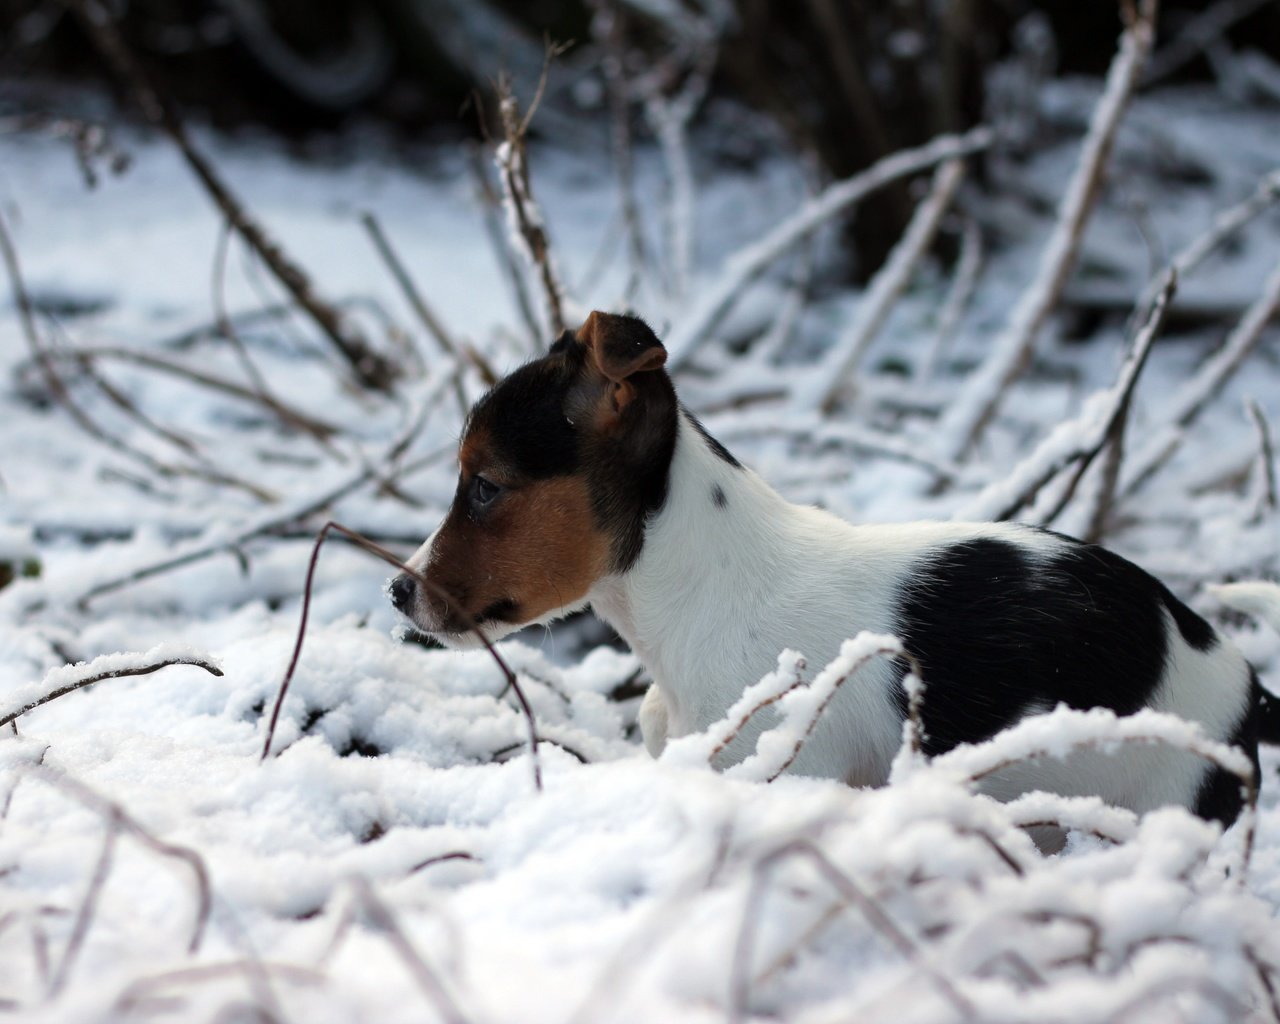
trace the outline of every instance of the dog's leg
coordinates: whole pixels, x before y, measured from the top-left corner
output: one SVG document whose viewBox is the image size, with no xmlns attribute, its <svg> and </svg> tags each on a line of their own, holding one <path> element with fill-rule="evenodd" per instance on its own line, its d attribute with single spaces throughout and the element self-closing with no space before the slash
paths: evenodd
<svg viewBox="0 0 1280 1024">
<path fill-rule="evenodd" d="M 646 749 L 652 757 L 657 758 L 665 748 L 668 732 L 668 711 L 657 684 L 653 684 L 648 688 L 640 708 L 638 718 L 640 728 Z"/>
</svg>

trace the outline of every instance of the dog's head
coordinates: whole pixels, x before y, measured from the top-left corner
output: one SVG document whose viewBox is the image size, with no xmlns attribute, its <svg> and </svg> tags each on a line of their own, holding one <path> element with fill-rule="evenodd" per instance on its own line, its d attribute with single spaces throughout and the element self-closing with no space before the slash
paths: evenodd
<svg viewBox="0 0 1280 1024">
<path fill-rule="evenodd" d="M 607 574 L 627 571 L 643 546 L 645 520 L 665 501 L 668 470 L 675 442 L 678 409 L 672 384 L 664 369 L 666 349 L 639 318 L 593 312 L 577 333 L 567 332 L 544 355 L 510 374 L 474 405 L 465 425 L 459 453 L 459 480 L 453 503 L 440 526 L 406 564 L 432 584 L 421 587 L 410 575 L 397 576 L 391 583 L 392 601 L 421 629 L 454 647 L 474 645 L 473 622 L 493 639 L 535 622 L 544 622 L 582 607 L 594 583 Z"/>
</svg>

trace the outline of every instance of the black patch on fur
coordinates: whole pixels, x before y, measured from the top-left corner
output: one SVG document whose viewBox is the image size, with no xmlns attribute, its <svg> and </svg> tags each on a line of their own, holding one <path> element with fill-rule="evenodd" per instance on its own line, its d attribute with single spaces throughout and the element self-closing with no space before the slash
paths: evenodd
<svg viewBox="0 0 1280 1024">
<path fill-rule="evenodd" d="M 1280 745 L 1280 698 L 1259 687 L 1258 694 L 1258 742 L 1273 745 Z"/>
<path fill-rule="evenodd" d="M 724 445 L 711 435 L 693 413 L 682 406 L 682 411 L 689 422 L 705 441 L 717 457 L 735 468 L 742 469 L 741 464 L 736 458 Z"/>
<path fill-rule="evenodd" d="M 668 491 L 670 468 L 677 440 L 678 404 L 673 385 L 664 369 L 636 373 L 627 380 L 636 390 L 636 395 L 623 410 L 620 424 L 611 433 L 588 436 L 585 457 L 588 483 L 598 523 L 614 538 L 611 571 L 620 573 L 629 570 L 642 551 L 646 525 L 664 506 Z"/>
<path fill-rule="evenodd" d="M 556 354 L 561 353 L 571 346 L 577 344 L 575 334 L 571 331 L 565 330 L 551 346 L 549 350 L 549 354 Z"/>
<path fill-rule="evenodd" d="M 1061 701 L 1078 710 L 1099 706 L 1127 715 L 1143 707 L 1161 678 L 1167 654 L 1162 585 L 1136 566 L 1100 547 L 1075 543 L 1059 552 L 1030 552 L 1000 539 L 978 538 L 948 546 L 922 560 L 899 596 L 897 630 L 907 649 L 920 661 L 926 686 L 924 705 L 925 753 L 936 756 L 960 743 L 985 740 L 1038 707 L 1051 708 Z M 905 698 L 899 689 L 897 699 L 905 717 Z"/>
<path fill-rule="evenodd" d="M 645 524 L 665 503 L 670 465 L 676 441 L 678 407 L 673 386 L 664 369 L 636 373 L 628 380 L 636 392 L 615 428 L 601 434 L 592 429 L 593 412 L 610 384 L 587 364 L 586 349 L 567 331 L 546 355 L 523 366 L 495 385 L 472 409 L 465 431 L 480 430 L 488 434 L 496 457 L 518 476 L 531 480 L 581 473 L 586 477 L 597 525 L 614 538 L 611 571 L 626 572 L 642 549 Z"/>
<path fill-rule="evenodd" d="M 581 465 L 577 428 L 566 418 L 565 405 L 578 374 L 569 352 L 564 351 L 528 363 L 507 376 L 478 401 L 470 413 L 465 433 L 481 429 L 490 437 L 495 454 L 511 470 L 528 479 L 541 479 L 575 473 Z"/>
<path fill-rule="evenodd" d="M 1194 812 L 1202 818 L 1219 821 L 1225 829 L 1236 820 L 1244 806 L 1243 783 L 1239 777 L 1216 766 L 1211 766 L 1205 776 L 1197 796 Z M 1250 666 L 1251 686 L 1247 706 L 1227 743 L 1241 749 L 1251 761 L 1255 782 L 1260 783 L 1260 769 L 1257 748 L 1265 696 L 1255 670 Z"/>
<path fill-rule="evenodd" d="M 722 487 L 718 484 L 713 486 L 712 491 L 712 501 L 716 507 L 723 510 L 727 507 L 727 498 Z"/>
<path fill-rule="evenodd" d="M 1162 597 L 1166 608 L 1170 613 L 1182 637 L 1190 647 L 1203 653 L 1210 651 L 1218 644 L 1218 636 L 1213 627 L 1203 618 L 1182 602 L 1161 584 Z"/>
</svg>

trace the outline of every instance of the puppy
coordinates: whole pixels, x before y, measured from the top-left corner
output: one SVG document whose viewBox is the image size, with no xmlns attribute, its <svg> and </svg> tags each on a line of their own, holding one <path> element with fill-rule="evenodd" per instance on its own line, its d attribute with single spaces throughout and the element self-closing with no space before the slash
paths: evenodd
<svg viewBox="0 0 1280 1024">
<path fill-rule="evenodd" d="M 703 730 L 722 717 L 747 686 L 772 669 L 782 648 L 798 649 L 817 667 L 834 658 L 842 641 L 864 629 L 897 635 L 919 662 L 927 687 L 923 713 L 927 755 L 988 738 L 1014 722 L 1064 703 L 1074 708 L 1105 707 L 1123 715 L 1148 707 L 1200 723 L 1209 736 L 1241 748 L 1257 764 L 1258 737 L 1280 738 L 1280 716 L 1240 652 L 1156 579 L 1106 549 L 1020 524 L 935 522 L 854 526 L 818 509 L 790 504 L 716 441 L 680 403 L 665 371 L 665 348 L 641 319 L 594 312 L 576 334 L 566 332 L 546 353 L 503 379 L 472 408 L 460 445 L 458 490 L 445 520 L 407 564 L 441 589 L 429 593 L 406 574 L 392 581 L 392 600 L 418 627 L 452 647 L 474 646 L 473 622 L 495 639 L 532 623 L 546 623 L 590 604 L 631 646 L 655 679 L 639 715 L 646 746 L 656 756 L 669 738 Z M 1038 788 L 1069 795 L 1093 794 L 1138 812 L 1173 803 L 1229 825 L 1243 806 L 1238 779 L 1176 748 L 1131 745 L 1111 754 L 1092 752 L 1011 767 L 984 783 L 1001 800 Z M 871 665 L 842 687 L 790 770 L 860 786 L 883 784 L 900 741 L 905 708 L 900 665 Z M 767 716 L 758 714 L 723 755 L 725 764 L 749 755 Z"/>
</svg>

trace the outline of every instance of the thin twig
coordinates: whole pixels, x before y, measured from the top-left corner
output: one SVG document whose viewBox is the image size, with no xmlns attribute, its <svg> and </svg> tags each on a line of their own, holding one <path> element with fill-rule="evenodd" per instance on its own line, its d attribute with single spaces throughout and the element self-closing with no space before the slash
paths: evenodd
<svg viewBox="0 0 1280 1024">
<path fill-rule="evenodd" d="M 1059 426 L 1003 480 L 991 485 L 960 511 L 962 518 L 1005 520 L 1012 518 L 1032 501 L 1047 484 L 1066 470 L 1074 467 L 1073 477 L 1055 512 L 1047 517 L 1051 521 L 1070 499 L 1081 477 L 1113 436 L 1116 425 L 1126 417 L 1131 398 L 1154 341 L 1162 327 L 1177 286 L 1177 275 L 1170 269 L 1147 321 L 1134 339 L 1114 384 L 1090 397 L 1078 419 Z"/>
<path fill-rule="evenodd" d="M 385 483 L 389 474 L 382 471 L 381 463 L 396 466 L 409 444 L 415 439 L 440 392 L 452 383 L 453 375 L 449 374 L 437 382 L 419 404 L 418 414 L 379 460 L 367 462 L 347 480 L 300 505 L 258 520 L 227 536 L 223 528 L 210 531 L 217 536 L 211 541 L 193 544 L 186 550 L 93 585 L 75 599 L 76 606 L 84 610 L 92 600 L 116 590 L 223 553 L 237 551 L 249 542 L 298 525 L 370 482 Z M 437 450 L 418 460 L 419 465 L 439 459 L 442 450 Z M 416 466 L 412 462 L 404 471 L 409 473 Z M 452 445 L 445 452 L 454 450 Z"/>
<path fill-rule="evenodd" d="M 480 862 L 481 858 L 467 851 L 452 851 L 447 853 L 433 856 L 417 863 L 409 869 L 408 874 L 413 874 L 439 863 L 451 861 L 459 861 Z"/>
<path fill-rule="evenodd" d="M 112 1015 L 122 1015 L 134 1012 L 144 1012 L 148 1001 L 161 999 L 151 991 L 179 984 L 215 982 L 230 976 L 246 976 L 251 983 L 258 981 L 263 974 L 274 975 L 300 984 L 323 985 L 328 979 L 319 971 L 294 964 L 264 962 L 253 959 L 247 959 L 179 968 L 133 980 L 117 997 L 111 1008 Z"/>
<path fill-rule="evenodd" d="M 379 254 L 387 265 L 414 311 L 443 352 L 456 360 L 463 359 L 473 367 L 488 386 L 492 386 L 498 378 L 491 366 L 472 345 L 455 342 L 441 320 L 430 307 L 396 253 L 376 216 L 370 211 L 364 211 L 361 219 Z M 458 386 L 459 401 L 465 409 L 466 404 L 461 392 L 461 381 Z"/>
<path fill-rule="evenodd" d="M 126 85 L 147 120 L 168 135 L 229 223 L 252 249 L 341 354 L 362 383 L 377 390 L 389 390 L 398 370 L 387 358 L 374 351 L 356 329 L 334 307 L 315 294 L 310 279 L 263 230 L 218 175 L 210 162 L 193 144 L 174 106 L 161 94 L 147 76 L 114 24 L 113 15 L 96 0 L 61 0 L 69 7 L 113 73 Z"/>
<path fill-rule="evenodd" d="M 864 354 L 883 326 L 910 280 L 917 265 L 928 249 L 964 175 L 964 162 L 958 158 L 942 163 L 935 173 L 929 192 L 917 207 L 904 233 L 881 268 L 877 271 L 864 294 L 851 328 L 824 356 L 817 376 L 825 388 L 818 403 L 824 412 L 830 413 L 850 387 L 849 377 L 856 371 Z"/>
<path fill-rule="evenodd" d="M 938 327 L 920 371 L 921 379 L 928 380 L 933 376 L 942 357 L 954 337 L 972 298 L 984 263 L 982 229 L 973 217 L 966 217 L 961 233 L 960 252 L 950 285 L 937 319 Z"/>
<path fill-rule="evenodd" d="M 759 859 L 753 869 L 753 879 L 734 950 L 732 963 L 730 1021 L 735 1024 L 744 1020 L 749 1000 L 751 962 L 760 909 L 768 882 L 777 865 L 792 857 L 802 857 L 811 862 L 823 877 L 847 903 L 857 907 L 872 927 L 880 934 L 909 962 L 921 969 L 964 1020 L 975 1020 L 976 1009 L 967 997 L 963 996 L 946 976 L 932 967 L 916 941 L 896 923 L 881 904 L 866 893 L 819 848 L 806 837 L 787 842 Z"/>
<path fill-rule="evenodd" d="M 485 227 L 493 250 L 510 288 L 517 308 L 528 332 L 531 347 L 535 348 L 544 341 L 543 328 L 539 323 L 526 281 L 509 235 L 503 229 L 501 221 L 502 200 L 489 177 L 489 170 L 479 145 L 469 148 L 472 170 L 484 216 Z"/>
<path fill-rule="evenodd" d="M 1037 337 L 1056 305 L 1073 268 L 1086 223 L 1095 206 L 1117 130 L 1154 37 L 1157 0 L 1142 0 L 1139 15 L 1125 30 L 1082 147 L 1076 170 L 1059 206 L 1057 218 L 1031 284 L 1026 288 L 984 364 L 967 380 L 959 396 L 940 423 L 937 435 L 942 452 L 955 459 L 968 452 L 991 420 L 1010 385 L 1029 364 Z"/>
<path fill-rule="evenodd" d="M 445 987 L 443 980 L 413 945 L 388 905 L 378 896 L 373 887 L 364 877 L 356 876 L 352 881 L 353 890 L 362 910 L 372 926 L 386 937 L 387 941 L 405 966 L 424 995 L 447 1024 L 466 1024 L 468 1019 Z"/>
<path fill-rule="evenodd" d="M 65 351 L 57 350 L 45 353 L 52 360 L 77 361 L 103 359 L 127 362 L 170 375 L 230 396 L 263 405 L 277 415 L 285 424 L 324 440 L 338 433 L 338 427 L 290 407 L 271 397 L 243 387 L 235 382 L 161 355 L 134 349 L 115 347 L 84 346 Z M 340 459 L 340 454 L 329 444 L 325 449 Z"/>
<path fill-rule="evenodd" d="M 794 244 L 818 229 L 829 225 L 835 217 L 877 190 L 891 183 L 926 170 L 943 161 L 976 153 L 990 146 L 995 136 L 988 127 L 977 127 L 962 135 L 943 135 L 920 147 L 902 150 L 884 158 L 865 170 L 830 186 L 795 213 L 754 242 L 739 250 L 726 260 L 717 279 L 707 288 L 688 316 L 676 325 L 666 340 L 669 367 L 674 370 L 685 365 L 713 327 L 720 321 L 745 289 Z"/>
<path fill-rule="evenodd" d="M 440 319 L 430 307 L 394 250 L 374 213 L 367 210 L 361 214 L 361 221 L 381 258 L 391 272 L 405 297 L 421 322 L 443 353 L 456 359 L 460 357 L 459 349 Z"/>
<path fill-rule="evenodd" d="M 1260 520 L 1267 510 L 1274 511 L 1277 507 L 1277 483 L 1271 431 L 1268 421 L 1262 409 L 1255 399 L 1249 399 L 1246 403 L 1246 409 L 1256 431 L 1258 442 L 1257 481 L 1256 487 L 1258 492 L 1257 503 L 1253 516 L 1255 521 Z"/>
<path fill-rule="evenodd" d="M 1165 428 L 1154 431 L 1151 439 L 1134 460 L 1135 466 L 1125 484 L 1124 492 L 1130 494 L 1141 488 L 1172 457 L 1189 427 L 1218 395 L 1259 342 L 1267 326 L 1280 312 L 1280 261 L 1265 282 L 1262 294 L 1247 310 L 1216 353 L 1206 361 L 1171 401 L 1171 410 L 1165 417 Z"/>
<path fill-rule="evenodd" d="M 191 869 L 197 888 L 197 909 L 191 937 L 187 945 L 188 954 L 199 950 L 212 909 L 212 892 L 207 868 L 202 857 L 193 849 L 168 842 L 157 837 L 134 818 L 118 803 L 107 798 L 70 776 L 38 765 L 29 765 L 20 770 L 67 793 L 79 802 L 101 815 L 112 829 L 125 832 L 160 856 L 182 861 Z"/>
<path fill-rule="evenodd" d="M 156 649 L 160 656 L 154 662 L 133 666 L 95 670 L 94 666 L 118 659 L 119 655 L 108 655 L 89 662 L 82 666 L 60 667 L 53 670 L 46 678 L 56 677 L 60 680 L 70 673 L 74 678 L 35 699 L 27 702 L 17 709 L 0 715 L 0 728 L 8 724 L 30 711 L 69 693 L 109 679 L 146 675 L 174 665 L 187 665 L 200 668 L 219 678 L 224 673 L 218 664 L 202 656 L 194 655 L 170 655 L 162 647 Z"/>
<path fill-rule="evenodd" d="M 48 994 L 51 999 L 60 993 L 77 958 L 95 913 L 101 892 L 112 867 L 118 834 L 116 814 L 110 813 L 98 859 L 76 917 L 63 954 L 50 980 Z"/>
<path fill-rule="evenodd" d="M 336 522 L 330 521 L 323 526 L 316 538 L 308 567 L 299 623 L 295 645 L 285 673 L 280 683 L 264 741 L 261 760 L 268 758 L 281 709 L 301 655 L 309 615 L 312 587 L 321 546 L 331 531 L 341 534 L 349 541 L 393 566 L 414 579 L 418 586 L 453 605 L 465 620 L 469 631 L 479 639 L 503 675 L 508 686 L 515 692 L 528 727 L 531 762 L 535 789 L 540 792 L 543 787 L 536 724 L 532 709 L 515 673 L 490 641 L 478 623 L 447 591 L 419 572 L 408 567 L 389 551 Z"/>
<path fill-rule="evenodd" d="M 499 112 L 504 139 L 496 148 L 494 156 L 503 190 L 504 202 L 512 228 L 523 244 L 526 257 L 535 269 L 542 289 L 550 335 L 554 338 L 564 332 L 566 324 L 563 311 L 564 290 L 552 257 L 550 242 L 541 210 L 533 197 L 527 155 L 527 131 L 545 87 L 551 61 L 562 51 L 548 44 L 543 72 L 535 95 L 522 119 L 509 77 L 500 76 L 497 83 Z"/>
<path fill-rule="evenodd" d="M 1163 48 L 1154 54 L 1140 82 L 1140 87 L 1146 89 L 1175 73 L 1225 34 L 1234 24 L 1268 5 L 1273 0 L 1220 0 L 1186 23 L 1180 32 Z"/>
</svg>

